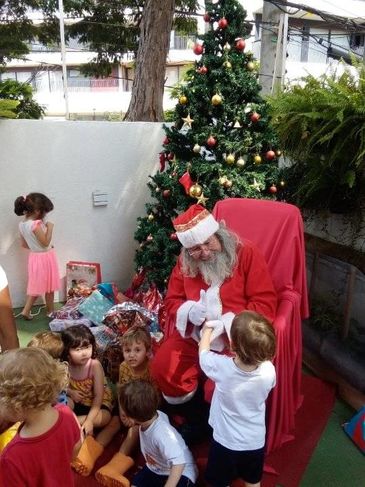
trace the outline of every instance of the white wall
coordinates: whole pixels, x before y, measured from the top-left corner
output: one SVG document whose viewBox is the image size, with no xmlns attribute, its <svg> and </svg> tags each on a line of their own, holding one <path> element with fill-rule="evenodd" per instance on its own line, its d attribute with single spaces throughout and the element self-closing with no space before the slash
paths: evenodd
<svg viewBox="0 0 365 487">
<path fill-rule="evenodd" d="M 53 242 L 57 253 L 62 277 L 65 278 L 65 263 L 70 260 L 96 261 L 101 263 L 103 281 L 116 281 L 122 290 L 129 285 L 134 272 L 133 261 L 136 244 L 133 237 L 136 226 L 136 217 L 145 215 L 144 204 L 150 195 L 146 184 L 149 176 L 155 169 L 164 134 L 162 124 L 152 123 L 80 122 L 15 120 L 0 121 L 0 263 L 7 272 L 14 307 L 24 304 L 26 288 L 26 267 L 27 251 L 20 248 L 18 233 L 19 218 L 13 213 L 13 203 L 16 197 L 34 191 L 46 193 L 54 203 L 55 209 L 48 218 L 55 223 Z M 95 189 L 105 191 L 109 194 L 109 204 L 105 207 L 92 207 L 92 193 Z M 62 292 L 59 299 L 65 299 Z"/>
</svg>

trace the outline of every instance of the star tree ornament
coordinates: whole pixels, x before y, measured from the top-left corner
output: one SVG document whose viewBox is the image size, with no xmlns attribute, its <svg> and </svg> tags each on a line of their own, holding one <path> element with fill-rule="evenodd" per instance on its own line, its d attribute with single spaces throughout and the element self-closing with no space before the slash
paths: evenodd
<svg viewBox="0 0 365 487">
<path fill-rule="evenodd" d="M 204 198 L 204 194 L 203 192 L 199 198 L 197 198 L 197 204 L 202 204 L 200 205 L 206 206 L 206 202 L 207 202 L 209 198 L 205 197 Z"/>
<path fill-rule="evenodd" d="M 257 182 L 256 178 L 254 178 L 253 182 L 254 183 L 249 186 L 251 187 L 259 192 L 261 191 L 261 187 L 260 183 Z"/>
<path fill-rule="evenodd" d="M 182 117 L 183 123 L 184 121 L 183 127 L 186 127 L 190 129 L 192 128 L 192 124 L 194 121 L 195 120 L 190 117 L 190 113 L 186 116 L 188 117 Z"/>
</svg>

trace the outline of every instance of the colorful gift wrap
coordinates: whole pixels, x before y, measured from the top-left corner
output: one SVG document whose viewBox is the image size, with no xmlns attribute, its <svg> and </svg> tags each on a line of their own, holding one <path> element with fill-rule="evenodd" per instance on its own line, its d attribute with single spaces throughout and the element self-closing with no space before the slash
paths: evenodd
<svg viewBox="0 0 365 487">
<path fill-rule="evenodd" d="M 84 317 L 90 320 L 97 325 L 103 324 L 102 323 L 104 316 L 109 310 L 113 305 L 111 301 L 104 296 L 97 290 L 96 290 L 78 306 L 78 310 Z"/>
<path fill-rule="evenodd" d="M 53 319 L 53 320 L 49 322 L 49 329 L 55 332 L 59 332 L 68 328 L 75 325 L 84 325 L 90 328 L 90 327 L 94 326 L 92 321 L 86 318 L 80 318 L 76 319 Z"/>
</svg>

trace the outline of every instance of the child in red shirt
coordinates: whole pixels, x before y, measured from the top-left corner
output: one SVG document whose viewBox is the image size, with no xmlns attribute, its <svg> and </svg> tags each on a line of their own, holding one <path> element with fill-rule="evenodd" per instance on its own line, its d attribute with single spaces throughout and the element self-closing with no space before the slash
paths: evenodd
<svg viewBox="0 0 365 487">
<path fill-rule="evenodd" d="M 11 422 L 22 422 L 16 435 L 3 451 L 0 457 L 0 485 L 10 487 L 74 487 L 73 475 L 70 463 L 81 445 L 80 428 L 76 418 L 73 413 L 67 406 L 59 405 L 54 406 L 60 391 L 67 388 L 68 378 L 67 365 L 54 360 L 46 351 L 36 348 L 24 348 L 6 352 L 0 356 L 0 416 Z"/>
</svg>

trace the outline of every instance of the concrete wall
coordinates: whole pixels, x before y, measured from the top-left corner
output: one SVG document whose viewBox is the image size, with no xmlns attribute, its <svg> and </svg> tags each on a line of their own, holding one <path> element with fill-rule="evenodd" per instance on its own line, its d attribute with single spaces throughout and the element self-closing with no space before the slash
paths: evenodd
<svg viewBox="0 0 365 487">
<path fill-rule="evenodd" d="M 14 306 L 21 306 L 25 299 L 27 275 L 26 269 L 27 251 L 19 247 L 18 224 L 20 218 L 13 213 L 13 202 L 16 197 L 33 191 L 42 192 L 49 196 L 54 203 L 55 209 L 49 216 L 49 220 L 55 223 L 53 243 L 57 252 L 61 274 L 64 280 L 66 261 L 79 260 L 101 262 L 103 281 L 113 280 L 123 289 L 129 286 L 133 271 L 133 260 L 136 244 L 133 238 L 137 216 L 144 215 L 144 204 L 149 197 L 149 192 L 146 186 L 148 175 L 155 171 L 162 140 L 164 136 L 162 124 L 146 123 L 85 122 L 9 120 L 0 120 L 0 263 L 6 271 Z M 99 189 L 108 193 L 109 202 L 107 206 L 93 207 L 92 192 Z M 59 300 L 64 300 L 64 292 L 60 292 Z"/>
</svg>

